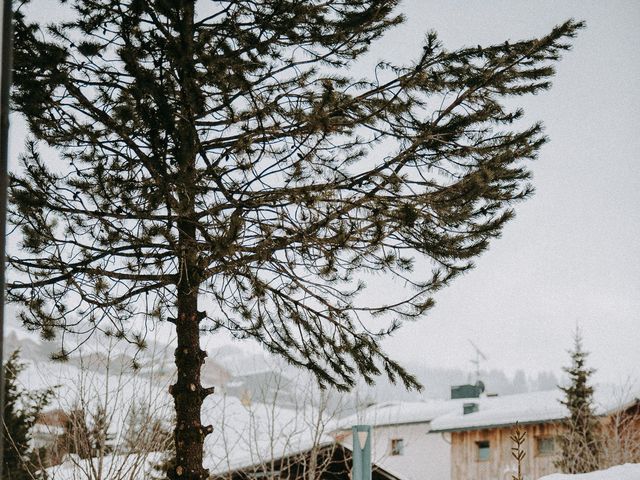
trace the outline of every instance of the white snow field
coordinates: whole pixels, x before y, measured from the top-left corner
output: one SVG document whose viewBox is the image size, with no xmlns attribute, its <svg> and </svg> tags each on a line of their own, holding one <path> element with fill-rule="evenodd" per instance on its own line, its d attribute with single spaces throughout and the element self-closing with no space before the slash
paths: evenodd
<svg viewBox="0 0 640 480">
<path fill-rule="evenodd" d="M 60 465 L 47 469 L 48 479 L 53 480 L 83 480 L 96 478 L 103 480 L 149 480 L 151 466 L 157 463 L 160 454 L 153 452 L 140 455 L 118 450 L 128 428 L 128 417 L 134 407 L 145 407 L 171 429 L 173 414 L 173 401 L 166 388 L 172 381 L 171 365 L 145 361 L 139 371 L 133 373 L 126 362 L 109 361 L 101 356 L 86 355 L 81 365 L 29 359 L 26 355 L 21 358 L 26 367 L 19 380 L 26 389 L 33 390 L 55 387 L 55 398 L 48 408 L 69 411 L 81 405 L 91 411 L 101 407 L 106 410 L 108 417 L 108 435 L 116 451 L 100 458 L 84 460 L 72 455 Z M 268 403 L 217 393 L 205 399 L 202 411 L 203 425 L 212 424 L 214 429 L 205 442 L 205 467 L 215 474 L 266 462 L 270 459 L 305 451 L 311 447 L 333 443 L 333 438 L 328 435 L 329 424 L 335 419 L 330 412 L 319 410 L 313 403 L 313 391 L 299 391 L 298 404 L 290 408 L 281 408 L 274 399 Z"/>
<path fill-rule="evenodd" d="M 66 461 L 59 465 L 46 469 L 47 478 L 51 480 L 86 480 L 90 479 L 111 480 L 149 480 L 154 465 L 162 459 L 161 453 L 153 453 L 144 456 L 136 455 L 108 455 L 102 458 L 81 459 L 76 456 L 69 456 Z"/>
<path fill-rule="evenodd" d="M 624 464 L 604 470 L 583 474 L 577 474 L 573 475 L 565 474 L 554 474 L 542 477 L 538 480 L 640 480 L 640 464 Z"/>
</svg>

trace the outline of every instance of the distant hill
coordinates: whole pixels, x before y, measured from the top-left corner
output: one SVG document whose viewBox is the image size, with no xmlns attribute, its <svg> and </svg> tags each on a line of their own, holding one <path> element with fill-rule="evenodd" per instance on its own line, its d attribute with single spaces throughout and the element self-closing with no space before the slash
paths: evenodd
<svg viewBox="0 0 640 480">
<path fill-rule="evenodd" d="M 309 373 L 299 370 L 268 354 L 250 352 L 236 345 L 225 345 L 210 350 L 202 371 L 203 385 L 216 386 L 218 395 L 224 393 L 246 401 L 273 402 L 287 408 L 294 408 L 303 384 L 305 389 L 316 388 Z M 133 365 L 137 365 L 136 375 L 164 388 L 171 382 L 175 371 L 173 353 L 175 347 L 155 342 L 142 352 L 132 352 L 131 346 L 114 344 L 108 352 L 93 349 L 75 353 L 70 356 L 68 364 L 78 369 L 102 373 L 129 375 L 133 373 Z M 352 394 L 329 399 L 333 404 L 343 403 L 347 409 L 363 404 L 386 401 L 415 400 L 430 398 L 449 398 L 451 386 L 475 381 L 469 373 L 459 369 L 428 366 L 416 363 L 406 365 L 407 369 L 416 375 L 425 388 L 422 392 L 408 392 L 401 386 L 392 384 L 382 377 L 374 386 L 359 384 Z M 488 392 L 503 395 L 555 388 L 559 382 L 553 373 L 542 372 L 527 376 L 524 371 L 519 371 L 511 378 L 501 370 L 481 371 L 481 379 L 485 384 Z M 22 359 L 39 364 L 51 363 L 50 357 L 57 349 L 57 344 L 19 337 L 13 330 L 5 338 L 5 352 L 10 352 L 20 347 Z"/>
</svg>

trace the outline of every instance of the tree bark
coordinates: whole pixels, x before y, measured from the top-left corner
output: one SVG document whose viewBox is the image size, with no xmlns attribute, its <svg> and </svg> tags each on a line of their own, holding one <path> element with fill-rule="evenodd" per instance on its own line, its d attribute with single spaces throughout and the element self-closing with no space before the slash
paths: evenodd
<svg viewBox="0 0 640 480">
<path fill-rule="evenodd" d="M 203 460 L 204 437 L 212 431 L 212 426 L 203 426 L 201 422 L 201 409 L 204 398 L 212 392 L 213 388 L 203 388 L 200 382 L 201 368 L 207 353 L 199 347 L 199 324 L 205 313 L 198 312 L 198 290 L 188 280 L 180 283 L 178 290 L 178 316 L 176 320 L 177 344 L 175 358 L 177 369 L 177 382 L 169 388 L 175 402 L 176 422 L 174 435 L 176 452 L 176 465 L 169 473 L 170 480 L 204 480 L 208 478 L 208 471 L 202 467 Z"/>
<path fill-rule="evenodd" d="M 199 324 L 206 314 L 198 311 L 198 294 L 201 281 L 196 237 L 195 190 L 196 180 L 195 176 L 198 139 L 195 124 L 195 113 L 198 109 L 196 97 L 195 70 L 193 57 L 194 13 L 194 0 L 183 0 L 178 4 L 179 16 L 176 22 L 179 32 L 178 47 L 179 55 L 176 59 L 178 67 L 177 71 L 180 84 L 180 101 L 182 109 L 176 124 L 176 157 L 179 167 L 179 173 L 176 184 L 179 207 L 178 234 L 179 279 L 177 285 L 177 318 L 171 320 L 176 324 L 177 344 L 175 359 L 177 370 L 177 382 L 169 388 L 175 402 L 176 422 L 174 434 L 176 457 L 175 465 L 168 474 L 170 480 L 208 480 L 208 471 L 203 468 L 204 439 L 212 430 L 212 426 L 203 426 L 201 422 L 201 409 L 204 398 L 213 392 L 213 388 L 203 388 L 201 384 L 201 369 L 207 353 L 200 348 L 199 335 L 200 331 Z"/>
</svg>

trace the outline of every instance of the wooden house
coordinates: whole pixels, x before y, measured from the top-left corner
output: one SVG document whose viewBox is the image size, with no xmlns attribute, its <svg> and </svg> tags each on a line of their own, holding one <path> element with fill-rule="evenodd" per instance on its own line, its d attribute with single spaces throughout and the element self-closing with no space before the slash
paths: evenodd
<svg viewBox="0 0 640 480">
<path fill-rule="evenodd" d="M 511 454 L 513 443 L 510 437 L 517 422 L 526 433 L 526 440 L 523 446 L 526 453 L 523 463 L 524 478 L 532 480 L 558 471 L 554 464 L 559 454 L 558 436 L 563 428 L 562 423 L 569 413 L 559 401 L 563 394 L 558 390 L 553 390 L 500 397 L 483 397 L 465 402 L 457 412 L 441 416 L 433 421 L 431 432 L 445 436 L 451 444 L 451 480 L 511 480 L 516 470 L 516 463 Z M 623 425 L 626 430 L 624 438 L 631 440 L 640 429 L 639 403 L 637 399 L 622 403 L 612 392 L 600 391 L 596 393 L 596 412 L 602 419 L 603 428 L 611 430 Z M 621 461 L 634 461 L 630 458 Z M 625 452 L 625 446 L 620 451 Z"/>
<path fill-rule="evenodd" d="M 351 450 L 332 441 L 328 441 L 312 448 L 290 453 L 278 458 L 271 458 L 260 463 L 244 465 L 227 472 L 218 472 L 212 476 L 210 480 L 251 480 L 255 479 L 268 480 L 350 480 L 352 459 Z M 377 465 L 372 464 L 372 480 L 404 480 Z"/>
</svg>

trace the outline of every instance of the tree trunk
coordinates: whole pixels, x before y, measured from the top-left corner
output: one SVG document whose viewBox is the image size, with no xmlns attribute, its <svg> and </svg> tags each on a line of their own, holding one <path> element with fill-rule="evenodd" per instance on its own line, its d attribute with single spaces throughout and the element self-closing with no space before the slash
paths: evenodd
<svg viewBox="0 0 640 480">
<path fill-rule="evenodd" d="M 168 473 L 170 480 L 206 480 L 209 472 L 203 468 L 204 439 L 212 430 L 212 426 L 201 426 L 201 409 L 204 398 L 213 392 L 213 388 L 203 388 L 200 382 L 201 369 L 206 356 L 199 343 L 200 322 L 207 314 L 198 311 L 198 291 L 201 283 L 196 236 L 195 191 L 196 177 L 197 133 L 195 127 L 195 113 L 198 108 L 195 81 L 195 67 L 193 63 L 194 0 L 182 0 L 177 6 L 179 14 L 176 24 L 179 31 L 177 64 L 180 87 L 180 102 L 182 109 L 176 124 L 176 157 L 179 167 L 177 190 L 179 208 L 177 226 L 179 233 L 178 245 L 179 277 L 177 288 L 177 318 L 171 320 L 176 324 L 177 344 L 175 358 L 177 369 L 177 382 L 169 388 L 175 402 L 176 422 L 174 435 L 176 454 L 175 466 Z"/>
<path fill-rule="evenodd" d="M 176 452 L 176 465 L 169 473 L 170 480 L 206 480 L 209 472 L 202 467 L 205 436 L 212 432 L 212 426 L 201 426 L 201 409 L 204 398 L 212 392 L 214 388 L 203 388 L 200 382 L 200 372 L 207 353 L 199 347 L 199 324 L 204 315 L 197 310 L 198 300 L 196 287 L 188 285 L 189 281 L 183 281 L 178 287 L 178 316 L 176 320 L 177 344 L 175 358 L 177 369 L 177 382 L 169 388 L 175 402 L 176 422 L 174 435 Z M 186 286 L 191 288 L 185 291 Z"/>
</svg>

